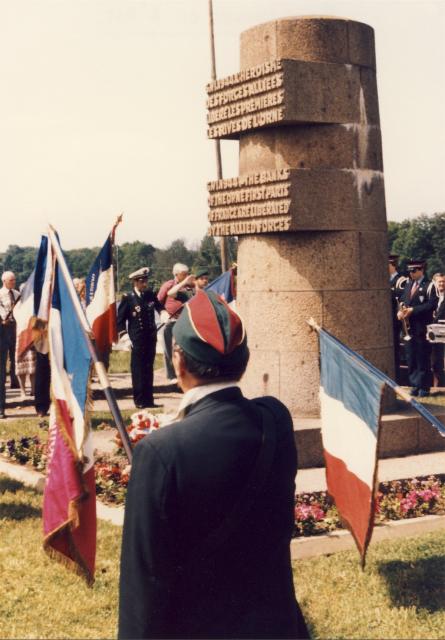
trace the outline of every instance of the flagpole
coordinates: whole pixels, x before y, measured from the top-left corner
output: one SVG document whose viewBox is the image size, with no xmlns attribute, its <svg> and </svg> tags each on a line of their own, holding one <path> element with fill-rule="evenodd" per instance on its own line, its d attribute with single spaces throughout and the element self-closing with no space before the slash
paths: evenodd
<svg viewBox="0 0 445 640">
<path fill-rule="evenodd" d="M 216 61 L 215 46 L 214 31 L 213 8 L 213 4 L 212 0 L 209 0 L 208 4 L 209 10 L 209 24 L 210 38 L 211 60 L 211 75 L 212 81 L 216 81 Z M 228 262 L 226 237 L 220 236 L 221 269 L 223 273 L 228 270 Z M 221 180 L 223 176 L 222 165 L 220 140 L 215 138 L 216 167 L 217 169 L 217 179 Z"/>
<path fill-rule="evenodd" d="M 445 438 L 445 427 L 440 420 L 427 410 L 422 404 L 418 402 L 406 391 L 388 376 L 382 372 L 368 361 L 362 356 L 351 349 L 344 344 L 329 332 L 318 325 L 312 317 L 306 322 L 310 327 L 319 333 L 323 331 L 338 344 L 353 358 L 360 364 L 370 371 L 394 390 L 396 394 L 412 406 L 412 408 L 416 411 L 434 427 L 438 430 L 441 436 Z"/>
<path fill-rule="evenodd" d="M 93 333 L 86 317 L 73 283 L 71 275 L 62 252 L 53 227 L 49 224 L 48 236 L 51 242 L 53 248 L 77 316 L 82 327 L 87 346 L 95 367 L 96 373 L 105 396 L 123 444 L 124 449 L 130 464 L 132 461 L 132 449 L 130 440 L 127 432 L 104 366 L 99 359 L 94 343 L 92 339 Z"/>
</svg>

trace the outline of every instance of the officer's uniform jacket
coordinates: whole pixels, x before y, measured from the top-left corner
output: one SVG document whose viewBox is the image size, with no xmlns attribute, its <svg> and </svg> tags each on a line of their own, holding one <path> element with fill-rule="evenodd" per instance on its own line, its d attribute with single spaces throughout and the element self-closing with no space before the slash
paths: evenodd
<svg viewBox="0 0 445 640">
<path fill-rule="evenodd" d="M 11 310 L 13 307 L 10 292 L 11 290 L 13 293 L 15 303 L 19 296 L 19 291 L 13 289 L 9 289 L 4 286 L 0 288 L 0 319 L 2 323 L 14 324 L 15 320 L 14 316 Z"/>
<path fill-rule="evenodd" d="M 206 395 L 188 407 L 184 418 L 147 436 L 135 447 L 126 505 L 121 562 L 119 638 L 301 638 L 307 633 L 295 596 L 289 554 L 290 543 L 294 522 L 294 480 L 297 467 L 297 458 L 291 418 L 283 404 L 275 416 L 276 447 L 265 485 L 243 522 L 212 553 L 199 555 L 199 550 L 211 532 L 219 529 L 236 504 L 253 468 L 261 445 L 262 431 L 254 401 L 245 399 L 238 387 L 229 387 Z"/>
<path fill-rule="evenodd" d="M 163 309 L 162 305 L 157 299 L 155 294 L 151 291 L 144 291 L 139 294 L 134 289 L 131 293 L 123 295 L 118 310 L 117 324 L 119 333 L 127 331 L 134 346 L 144 342 L 149 338 L 156 338 L 155 309 L 159 312 Z"/>
<path fill-rule="evenodd" d="M 393 304 L 393 309 L 397 309 L 398 303 L 403 293 L 404 289 L 408 282 L 408 278 L 396 272 L 391 276 L 390 281 L 390 285 L 391 293 Z"/>
<path fill-rule="evenodd" d="M 408 307 L 412 307 L 414 312 L 409 316 L 410 334 L 413 336 L 425 336 L 426 332 L 426 326 L 433 321 L 433 312 L 437 305 L 437 296 L 436 289 L 425 276 L 418 282 L 419 286 L 411 299 L 411 291 L 414 285 L 414 280 L 410 280 L 407 284 L 401 297 L 401 301 Z"/>
</svg>

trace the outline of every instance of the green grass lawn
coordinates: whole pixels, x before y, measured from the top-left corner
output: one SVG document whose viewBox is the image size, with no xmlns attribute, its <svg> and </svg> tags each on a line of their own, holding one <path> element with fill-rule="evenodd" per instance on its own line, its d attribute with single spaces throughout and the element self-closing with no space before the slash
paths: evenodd
<svg viewBox="0 0 445 640">
<path fill-rule="evenodd" d="M 445 531 L 393 541 L 382 542 L 368 550 L 367 566 L 364 572 L 360 569 L 357 552 L 352 551 L 295 562 L 294 567 L 295 583 L 299 600 L 309 623 L 313 638 L 445 638 Z"/>
<path fill-rule="evenodd" d="M 399 540 L 382 542 L 369 550 L 367 570 L 361 571 L 357 552 L 351 551 L 294 562 L 294 574 L 298 597 L 314 638 L 444 638 L 445 620 L 445 531 Z M 17 482 L 0 475 L 0 564 L 2 578 L 0 582 L 0 638 L 116 638 L 117 597 L 121 529 L 99 521 L 96 581 L 91 589 L 78 577 L 47 557 L 41 546 L 41 496 Z"/>
<path fill-rule="evenodd" d="M 109 373 L 130 373 L 130 351 L 112 351 L 110 355 Z M 155 370 L 164 366 L 164 360 L 162 354 L 156 354 L 155 358 L 154 367 Z"/>
</svg>

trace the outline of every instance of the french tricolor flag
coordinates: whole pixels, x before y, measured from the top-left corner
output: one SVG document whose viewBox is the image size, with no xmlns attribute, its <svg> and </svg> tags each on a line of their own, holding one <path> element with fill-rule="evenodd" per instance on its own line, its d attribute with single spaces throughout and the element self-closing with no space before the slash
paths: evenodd
<svg viewBox="0 0 445 640">
<path fill-rule="evenodd" d="M 375 507 L 375 492 L 377 481 L 377 458 L 382 396 L 384 383 L 371 369 L 366 367 L 366 361 L 353 358 L 353 352 L 324 330 L 320 330 L 320 391 L 322 434 L 326 471 L 328 493 L 332 496 L 342 519 L 351 532 L 356 542 L 364 564 L 366 551 L 372 535 Z"/>
<path fill-rule="evenodd" d="M 95 337 L 96 346 L 100 354 L 107 353 L 113 342 L 117 342 L 116 300 L 115 293 L 113 261 L 113 232 L 107 239 L 96 259 L 86 279 L 86 315 Z"/>
<path fill-rule="evenodd" d="M 235 306 L 236 297 L 234 277 L 234 273 L 233 269 L 230 269 L 223 273 L 205 287 L 205 291 L 213 291 L 222 297 L 231 307 Z"/>
<path fill-rule="evenodd" d="M 51 246 L 46 235 L 42 236 L 36 260 L 35 268 L 21 290 L 21 294 L 14 309 L 14 314 L 17 324 L 17 353 L 20 358 L 35 341 L 40 348 L 40 341 L 36 339 L 37 335 L 41 334 L 43 326 L 48 320 L 50 301 L 50 292 L 53 266 L 52 259 Z"/>
<path fill-rule="evenodd" d="M 43 508 L 44 548 L 49 554 L 85 577 L 89 583 L 93 582 L 96 550 L 96 516 L 94 464 L 92 435 L 89 425 L 88 387 L 91 360 L 81 324 L 59 265 L 56 263 L 54 284 L 48 328 L 52 399 L 48 439 L 48 459 Z"/>
</svg>

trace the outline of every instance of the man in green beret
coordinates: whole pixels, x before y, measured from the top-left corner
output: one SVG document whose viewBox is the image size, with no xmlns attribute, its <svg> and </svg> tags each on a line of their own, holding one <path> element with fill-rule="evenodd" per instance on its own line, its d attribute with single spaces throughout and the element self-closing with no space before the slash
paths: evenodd
<svg viewBox="0 0 445 640">
<path fill-rule="evenodd" d="M 184 393 L 175 421 L 143 439 L 135 448 L 126 504 L 121 561 L 119 638 L 309 638 L 303 616 L 295 598 L 290 557 L 290 542 L 294 524 L 294 499 L 297 458 L 291 417 L 285 406 L 275 398 L 266 397 L 249 400 L 243 397 L 238 383 L 248 364 L 249 353 L 244 327 L 240 318 L 216 293 L 199 290 L 185 306 L 173 330 L 173 363 L 179 384 Z"/>
<path fill-rule="evenodd" d="M 209 282 L 209 272 L 208 268 L 204 267 L 197 267 L 195 275 L 195 290 L 201 289 L 205 289 Z"/>
</svg>

